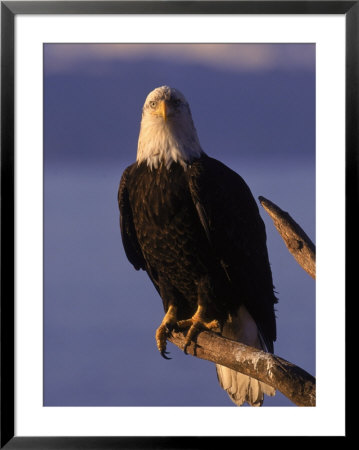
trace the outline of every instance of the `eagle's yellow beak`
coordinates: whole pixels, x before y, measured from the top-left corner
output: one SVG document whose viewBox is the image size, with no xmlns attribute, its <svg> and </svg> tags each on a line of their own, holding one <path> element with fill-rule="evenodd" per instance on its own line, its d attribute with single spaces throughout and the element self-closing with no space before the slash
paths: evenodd
<svg viewBox="0 0 359 450">
<path fill-rule="evenodd" d="M 159 105 L 158 108 L 159 111 L 165 122 L 167 119 L 167 106 L 165 100 L 162 100 Z"/>
</svg>

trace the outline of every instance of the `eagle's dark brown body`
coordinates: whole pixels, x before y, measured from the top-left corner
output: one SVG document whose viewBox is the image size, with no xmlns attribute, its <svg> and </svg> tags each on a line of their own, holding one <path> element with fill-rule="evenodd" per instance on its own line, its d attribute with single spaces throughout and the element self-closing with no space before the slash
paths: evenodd
<svg viewBox="0 0 359 450">
<path fill-rule="evenodd" d="M 170 303 L 178 306 L 178 319 L 187 319 L 195 313 L 198 304 L 205 304 L 208 320 L 216 319 L 223 324 L 230 314 L 235 314 L 240 305 L 244 304 L 256 323 L 268 350 L 273 352 L 273 342 L 276 338 L 274 307 L 276 300 L 273 290 L 272 277 L 267 253 L 265 229 L 255 201 L 248 187 L 240 176 L 218 161 L 203 154 L 200 158 L 196 159 L 185 169 L 178 163 L 172 163 L 169 169 L 163 166 L 151 169 L 144 163 L 135 163 L 126 169 L 122 177 L 119 190 L 119 204 L 121 215 L 121 230 L 124 247 L 128 258 L 135 268 L 145 270 L 161 296 L 166 312 Z"/>
</svg>

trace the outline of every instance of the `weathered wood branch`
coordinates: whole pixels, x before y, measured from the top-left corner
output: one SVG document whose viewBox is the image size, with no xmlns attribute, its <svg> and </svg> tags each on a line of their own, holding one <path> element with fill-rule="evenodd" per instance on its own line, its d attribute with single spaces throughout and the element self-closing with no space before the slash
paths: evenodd
<svg viewBox="0 0 359 450">
<path fill-rule="evenodd" d="M 315 246 L 300 226 L 293 220 L 289 214 L 281 209 L 271 201 L 261 196 L 259 198 L 260 203 L 272 219 L 276 228 L 283 239 L 289 251 L 294 257 L 298 263 L 311 277 L 315 279 L 316 275 Z"/>
<path fill-rule="evenodd" d="M 262 381 L 280 391 L 295 404 L 299 406 L 315 406 L 316 396 L 315 378 L 302 369 L 287 361 L 277 356 L 220 336 L 212 332 L 204 331 L 199 333 L 196 339 L 196 343 L 192 342 L 186 349 L 187 353 L 197 357 L 203 359 L 222 365 Z M 173 331 L 171 335 L 168 339 L 170 341 L 182 350 L 184 350 L 186 338 L 182 332 Z"/>
</svg>

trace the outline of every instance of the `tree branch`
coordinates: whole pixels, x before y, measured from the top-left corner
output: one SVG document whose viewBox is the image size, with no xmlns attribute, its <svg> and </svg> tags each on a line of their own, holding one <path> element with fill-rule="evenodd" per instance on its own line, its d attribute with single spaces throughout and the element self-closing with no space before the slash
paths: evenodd
<svg viewBox="0 0 359 450">
<path fill-rule="evenodd" d="M 212 332 L 204 331 L 197 335 L 196 343 L 192 342 L 187 348 L 187 353 L 202 359 L 208 360 L 224 366 L 264 382 L 278 390 L 298 406 L 315 406 L 316 397 L 315 378 L 302 369 L 287 361 L 277 356 L 220 336 Z M 167 339 L 184 351 L 186 336 L 181 332 L 172 331 L 171 336 Z"/>
<path fill-rule="evenodd" d="M 271 201 L 261 196 L 259 198 L 260 203 L 272 219 L 276 228 L 283 239 L 289 251 L 294 257 L 299 264 L 311 277 L 315 279 L 316 275 L 315 246 L 300 226 L 293 220 L 289 214 L 281 209 Z"/>
</svg>

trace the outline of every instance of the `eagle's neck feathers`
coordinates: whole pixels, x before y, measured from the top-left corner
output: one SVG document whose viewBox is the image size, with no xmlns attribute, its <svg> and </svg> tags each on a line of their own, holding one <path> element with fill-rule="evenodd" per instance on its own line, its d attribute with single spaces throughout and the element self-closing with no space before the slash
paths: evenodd
<svg viewBox="0 0 359 450">
<path fill-rule="evenodd" d="M 198 138 L 191 116 L 188 110 L 189 114 L 183 115 L 178 119 L 164 121 L 150 115 L 144 113 L 142 117 L 141 126 L 138 143 L 137 160 L 138 163 L 146 162 L 151 169 L 156 168 L 163 162 L 168 169 L 174 161 L 181 164 L 184 168 L 203 153 Z"/>
</svg>

